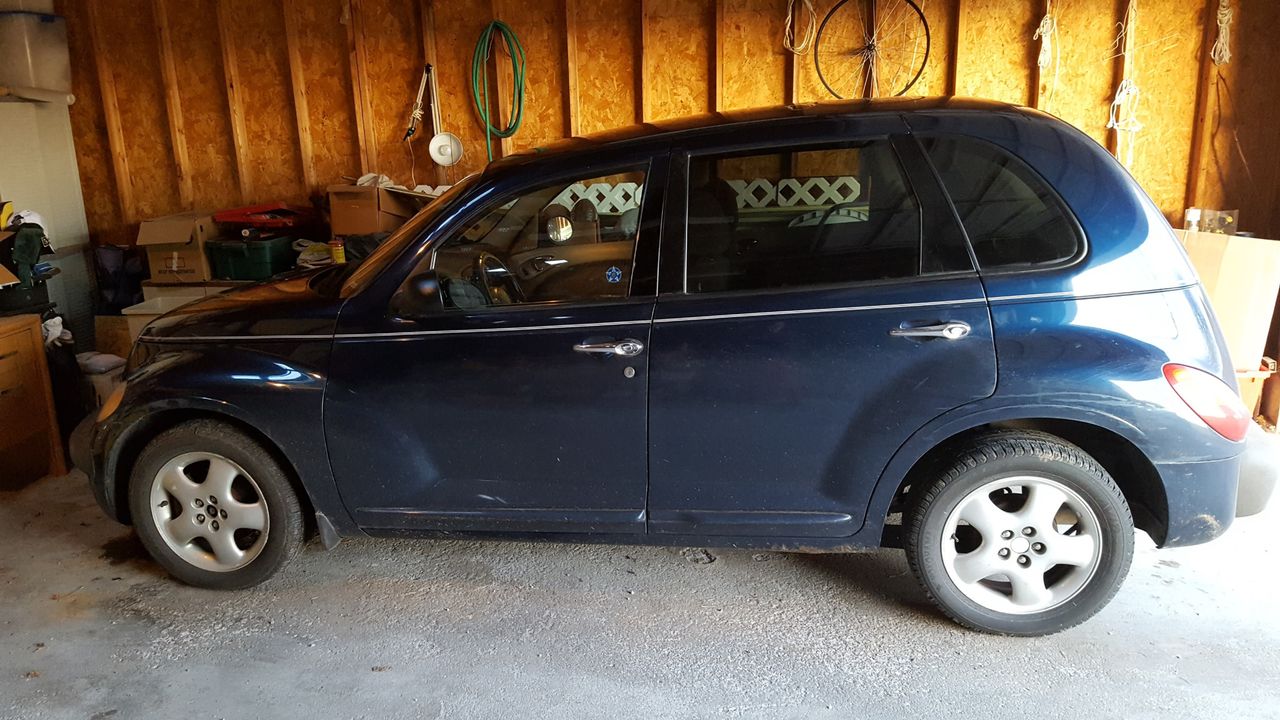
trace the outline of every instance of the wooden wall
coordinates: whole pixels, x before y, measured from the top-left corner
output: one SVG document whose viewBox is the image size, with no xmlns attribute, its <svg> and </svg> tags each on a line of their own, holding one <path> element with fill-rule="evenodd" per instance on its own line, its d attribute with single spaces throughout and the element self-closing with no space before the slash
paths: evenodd
<svg viewBox="0 0 1280 720">
<path fill-rule="evenodd" d="M 375 171 L 409 184 L 411 147 L 400 141 L 424 60 L 437 67 L 444 128 L 462 138 L 466 157 L 452 169 L 436 169 L 426 153 L 429 125 L 413 145 L 418 183 L 447 184 L 485 165 L 484 137 L 470 99 L 471 56 L 480 30 L 494 17 L 513 25 L 529 56 L 524 128 L 512 139 L 495 143 L 497 155 L 525 150 L 563 136 L 695 113 L 825 98 L 808 54 L 796 58 L 780 46 L 787 0 L 75 0 L 65 0 L 59 7 L 69 22 L 76 101 L 71 113 L 91 234 L 101 242 L 129 243 L 139 220 L 188 208 L 214 208 L 275 199 L 298 201 L 346 176 Z M 1141 86 L 1140 122 L 1131 169 L 1167 214 L 1179 224 L 1185 204 L 1241 207 L 1243 228 L 1280 237 L 1280 135 L 1272 125 L 1280 82 L 1280 52 L 1266 34 L 1280 22 L 1280 2 L 1236 0 L 1235 61 L 1220 72 L 1206 61 L 1218 0 L 1141 0 L 1129 73 Z M 1036 106 L 1065 118 L 1105 145 L 1116 140 L 1106 126 L 1111 98 L 1125 68 L 1119 31 L 1128 0 L 1053 0 L 1058 20 L 1057 66 L 1041 73 L 1035 61 L 1041 45 L 1033 37 L 1047 0 L 919 0 L 929 20 L 933 42 L 928 68 L 912 94 L 981 96 Z M 820 17 L 836 0 L 815 0 Z M 508 74 L 505 61 L 491 72 Z"/>
</svg>

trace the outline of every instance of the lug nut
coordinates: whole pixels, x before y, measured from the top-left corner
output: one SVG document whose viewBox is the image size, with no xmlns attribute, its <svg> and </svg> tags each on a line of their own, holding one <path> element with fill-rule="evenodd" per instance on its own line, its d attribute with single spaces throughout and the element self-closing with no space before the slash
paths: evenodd
<svg viewBox="0 0 1280 720">
<path fill-rule="evenodd" d="M 211 528 L 215 531 L 219 530 L 220 526 L 218 521 L 214 520 L 211 524 Z"/>
<path fill-rule="evenodd" d="M 1002 538 L 1007 540 L 1012 538 L 1014 534 L 1011 530 L 1007 530 L 1001 533 Z"/>
<path fill-rule="evenodd" d="M 216 497 L 217 496 L 211 495 L 209 497 L 209 503 L 212 504 L 216 505 L 218 501 Z"/>
<path fill-rule="evenodd" d="M 207 517 L 203 514 L 198 514 L 196 517 L 197 522 L 200 523 L 204 523 Z"/>
<path fill-rule="evenodd" d="M 1032 545 L 1033 550 L 1038 553 L 1043 553 L 1045 550 L 1045 544 L 1037 542 Z"/>
<path fill-rule="evenodd" d="M 228 516 L 227 511 L 224 509 L 219 509 L 219 514 L 222 519 L 226 519 Z"/>
<path fill-rule="evenodd" d="M 194 507 L 199 508 L 203 507 L 204 503 L 202 499 L 196 498 L 193 503 Z"/>
<path fill-rule="evenodd" d="M 1035 529 L 1031 527 L 1025 527 L 1022 531 L 1023 535 L 1030 537 L 1035 535 L 1036 533 Z"/>
<path fill-rule="evenodd" d="M 1010 550 L 1007 548 L 1001 548 L 998 553 L 999 557 L 1003 559 L 1007 559 L 1010 555 Z"/>
<path fill-rule="evenodd" d="M 1021 555 L 1018 559 L 1018 564 L 1024 567 L 1030 565 L 1030 559 L 1025 555 Z"/>
</svg>

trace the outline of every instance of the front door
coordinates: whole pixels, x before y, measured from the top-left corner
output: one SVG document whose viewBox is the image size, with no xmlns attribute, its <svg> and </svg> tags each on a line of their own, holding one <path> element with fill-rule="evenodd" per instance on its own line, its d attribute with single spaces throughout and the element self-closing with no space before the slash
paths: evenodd
<svg viewBox="0 0 1280 720">
<path fill-rule="evenodd" d="M 890 457 L 913 432 L 941 413 L 994 392 L 996 373 L 991 323 L 983 291 L 955 219 L 912 138 L 889 132 L 859 140 L 825 141 L 815 138 L 730 152 L 690 153 L 686 161 L 688 190 L 672 188 L 670 200 L 688 205 L 685 255 L 663 249 L 665 279 L 674 257 L 681 283 L 665 284 L 656 310 L 650 360 L 650 533 L 803 538 L 850 536 L 861 527 L 873 487 Z M 665 238 L 682 239 L 685 215 L 672 207 Z M 857 137 L 855 126 L 826 136 Z"/>
<path fill-rule="evenodd" d="M 649 162 L 550 181 L 543 176 L 510 193 L 481 187 L 477 195 L 491 198 L 440 237 L 409 277 L 433 270 L 445 306 L 408 324 L 389 310 L 384 331 L 369 332 L 370 319 L 344 315 L 334 347 L 324 418 L 332 465 L 343 499 L 361 526 L 374 531 L 425 530 L 643 532 L 646 486 L 648 349 L 654 297 L 652 255 L 636 249 L 657 241 L 660 192 L 644 193 L 652 169 Z"/>
</svg>

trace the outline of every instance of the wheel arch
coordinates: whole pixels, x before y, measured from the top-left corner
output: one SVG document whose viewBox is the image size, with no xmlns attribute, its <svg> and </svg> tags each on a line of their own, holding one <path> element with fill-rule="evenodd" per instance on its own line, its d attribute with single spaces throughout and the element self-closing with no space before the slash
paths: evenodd
<svg viewBox="0 0 1280 720">
<path fill-rule="evenodd" d="M 1045 414 L 1039 415 L 971 418 L 971 422 L 948 426 L 920 440 L 919 434 L 901 448 L 881 477 L 872 500 L 873 506 L 868 518 L 881 522 L 881 545 L 900 546 L 901 525 L 889 523 L 892 516 L 907 508 L 915 481 L 929 476 L 941 463 L 953 458 L 958 447 L 987 432 L 1002 429 L 1036 430 L 1047 433 L 1079 447 L 1097 461 L 1113 478 L 1129 505 L 1137 528 L 1143 530 L 1159 545 L 1163 545 L 1168 532 L 1169 512 L 1164 484 L 1155 466 L 1135 442 L 1122 431 L 1124 425 L 1119 420 L 1112 423 L 1097 417 L 1068 417 Z"/>
<path fill-rule="evenodd" d="M 144 448 L 158 435 L 183 423 L 195 420 L 210 420 L 220 422 L 244 434 L 257 443 L 281 466 L 302 503 L 308 532 L 313 530 L 316 503 L 307 491 L 295 464 L 281 446 L 253 424 L 220 406 L 190 405 L 192 406 L 158 408 L 141 414 L 119 434 L 108 462 L 107 482 L 112 482 L 117 520 L 123 523 L 132 524 L 127 500 L 129 484 L 135 465 Z"/>
</svg>

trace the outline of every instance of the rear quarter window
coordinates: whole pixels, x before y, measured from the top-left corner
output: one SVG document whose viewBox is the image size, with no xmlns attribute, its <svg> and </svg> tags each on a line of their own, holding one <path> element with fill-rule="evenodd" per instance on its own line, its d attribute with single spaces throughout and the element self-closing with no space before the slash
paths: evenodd
<svg viewBox="0 0 1280 720">
<path fill-rule="evenodd" d="M 920 137 L 922 145 L 937 170 L 971 242 L 981 269 L 988 270 L 1033 269 L 1057 265 L 1073 258 L 1082 250 L 1083 240 L 1072 216 L 1046 182 L 1021 160 L 991 144 L 967 137 Z"/>
</svg>

